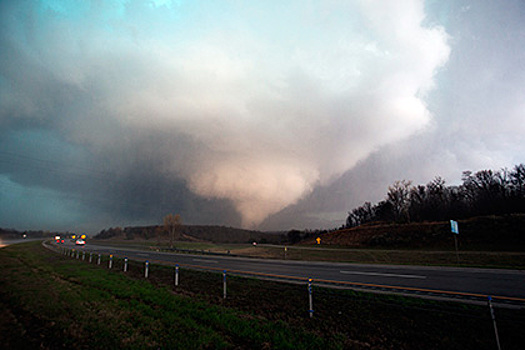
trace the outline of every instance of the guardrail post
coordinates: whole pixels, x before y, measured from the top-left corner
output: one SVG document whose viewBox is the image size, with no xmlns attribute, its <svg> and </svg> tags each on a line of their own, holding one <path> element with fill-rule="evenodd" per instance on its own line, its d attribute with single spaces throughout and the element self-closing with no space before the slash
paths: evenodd
<svg viewBox="0 0 525 350">
<path fill-rule="evenodd" d="M 227 271 L 225 270 L 223 270 L 223 299 L 226 299 L 227 295 Z"/>
<path fill-rule="evenodd" d="M 311 277 L 308 281 L 308 285 L 309 303 L 309 314 L 310 318 L 312 318 L 314 313 L 313 306 L 312 288 L 312 280 Z"/>
<path fill-rule="evenodd" d="M 97 264 L 100 265 L 101 263 L 101 253 L 99 253 L 98 256 L 98 260 Z"/>
<path fill-rule="evenodd" d="M 124 262 L 124 272 L 127 272 L 128 264 L 128 259 L 129 258 L 125 257 Z"/>
<path fill-rule="evenodd" d="M 93 253 L 91 252 L 90 251 L 89 262 L 90 263 L 92 263 L 92 257 Z"/>
<path fill-rule="evenodd" d="M 85 258 L 85 251 L 83 251 L 82 255 L 82 259 L 84 262 Z"/>
<path fill-rule="evenodd" d="M 175 286 L 178 286 L 179 284 L 179 266 L 180 265 L 176 264 L 175 269 Z"/>
<path fill-rule="evenodd" d="M 110 254 L 109 259 L 109 269 L 113 268 L 112 267 L 113 261 L 113 255 Z"/>
<path fill-rule="evenodd" d="M 145 264 L 145 278 L 148 278 L 149 272 L 149 261 L 146 261 Z"/>
<path fill-rule="evenodd" d="M 498 331 L 496 323 L 496 320 L 492 304 L 492 297 L 490 296 L 488 296 L 488 305 L 490 310 L 491 318 L 493 322 L 497 347 L 498 350 L 501 350 L 501 346 L 500 344 Z"/>
<path fill-rule="evenodd" d="M 76 256 L 77 261 L 78 260 L 80 256 L 80 253 L 77 249 Z"/>
</svg>

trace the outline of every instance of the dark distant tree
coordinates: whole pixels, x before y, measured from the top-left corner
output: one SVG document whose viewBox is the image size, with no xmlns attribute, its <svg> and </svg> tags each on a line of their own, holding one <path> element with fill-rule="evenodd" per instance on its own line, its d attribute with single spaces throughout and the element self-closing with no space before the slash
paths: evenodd
<svg viewBox="0 0 525 350">
<path fill-rule="evenodd" d="M 410 216 L 409 212 L 410 202 L 410 195 L 412 187 L 411 185 L 411 181 L 401 180 L 403 181 L 396 181 L 393 185 L 389 186 L 387 196 L 387 201 L 391 204 L 394 216 L 394 220 L 397 222 L 410 222 Z"/>
<path fill-rule="evenodd" d="M 510 190 L 510 204 L 512 208 L 512 212 L 525 212 L 525 164 L 521 164 L 515 166 L 513 170 L 509 172 Z"/>
<path fill-rule="evenodd" d="M 469 171 L 463 173 L 463 186 L 466 196 L 469 200 L 471 205 L 472 214 L 476 215 L 499 214 L 504 213 L 504 202 L 507 195 L 507 189 L 509 181 L 505 171 L 499 172 L 495 172 L 491 170 L 482 170 L 473 174 Z"/>
<path fill-rule="evenodd" d="M 419 185 L 412 188 L 410 196 L 410 206 L 409 210 L 410 212 L 410 216 L 413 221 L 422 221 L 427 219 L 428 213 L 428 194 L 426 186 L 422 185 Z"/>
<path fill-rule="evenodd" d="M 359 213 L 361 217 L 363 222 L 370 222 L 374 220 L 375 216 L 375 209 L 370 202 L 365 202 L 360 208 Z"/>
<path fill-rule="evenodd" d="M 356 208 L 349 212 L 346 223 L 346 227 L 353 227 L 358 226 L 365 223 L 370 222 L 375 220 L 375 207 L 369 202 L 365 202 L 361 207 Z"/>
<path fill-rule="evenodd" d="M 487 170 L 482 170 L 475 173 L 468 171 L 462 172 L 462 179 L 463 183 L 459 186 L 447 186 L 444 180 L 438 176 L 426 185 L 411 186 L 411 181 L 397 181 L 389 187 L 385 200 L 373 205 L 369 202 L 348 212 L 346 227 L 354 227 L 370 221 L 401 222 L 431 220 L 435 221 L 447 220 L 453 217 L 458 219 L 482 215 L 520 213 L 525 212 L 525 164 L 515 165 L 511 171 L 504 169 L 499 171 Z"/>
<path fill-rule="evenodd" d="M 525 164 L 519 164 L 521 165 L 516 165 L 513 170 L 509 173 L 510 181 L 512 185 L 512 191 L 519 197 L 525 197 Z"/>
<path fill-rule="evenodd" d="M 348 212 L 348 214 L 346 222 L 346 227 L 350 228 L 351 227 L 355 227 L 360 225 L 363 223 L 362 219 L 359 215 L 358 212 L 359 208 L 355 208 L 350 212 Z"/>
<path fill-rule="evenodd" d="M 287 234 L 287 240 L 292 244 L 294 244 L 300 242 L 302 238 L 302 234 L 301 231 L 297 230 L 290 230 Z"/>
<path fill-rule="evenodd" d="M 376 217 L 377 221 L 391 222 L 395 221 L 395 211 L 393 206 L 392 203 L 386 200 L 382 200 L 384 201 L 380 201 L 375 207 L 375 209 Z"/>
<path fill-rule="evenodd" d="M 169 214 L 164 217 L 163 221 L 164 225 L 164 229 L 169 233 L 169 240 L 170 248 L 173 248 L 175 238 L 175 234 L 178 233 L 182 224 L 182 220 L 180 215 L 178 214 Z"/>
<path fill-rule="evenodd" d="M 428 191 L 426 206 L 426 215 L 425 219 L 430 220 L 445 220 L 447 213 L 447 209 L 449 202 L 448 194 L 448 190 L 445 184 L 445 180 L 438 176 L 432 181 L 427 184 L 427 193 Z"/>
<path fill-rule="evenodd" d="M 462 186 L 452 186 L 448 188 L 448 196 L 449 200 L 447 214 L 447 219 L 454 217 L 459 219 L 466 218 L 470 216 L 470 204 L 463 190 Z"/>
</svg>

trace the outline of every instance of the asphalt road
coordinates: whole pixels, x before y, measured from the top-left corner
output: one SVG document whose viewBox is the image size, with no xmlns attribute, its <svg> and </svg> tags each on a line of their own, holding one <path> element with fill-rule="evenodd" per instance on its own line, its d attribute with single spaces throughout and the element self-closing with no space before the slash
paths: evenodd
<svg viewBox="0 0 525 350">
<path fill-rule="evenodd" d="M 484 296 L 520 298 L 525 302 L 525 271 L 515 270 L 439 267 L 391 265 L 377 265 L 297 261 L 291 261 L 215 256 L 182 254 L 136 250 L 129 248 L 118 248 L 99 245 L 87 244 L 82 250 L 139 260 L 177 264 L 184 266 L 198 266 L 206 268 L 221 270 L 235 270 L 258 274 L 267 274 L 287 276 L 294 278 L 311 278 L 315 281 L 326 280 L 348 283 L 348 282 L 396 287 L 398 289 L 413 288 L 449 292 L 459 294 L 464 293 L 479 294 Z"/>
</svg>

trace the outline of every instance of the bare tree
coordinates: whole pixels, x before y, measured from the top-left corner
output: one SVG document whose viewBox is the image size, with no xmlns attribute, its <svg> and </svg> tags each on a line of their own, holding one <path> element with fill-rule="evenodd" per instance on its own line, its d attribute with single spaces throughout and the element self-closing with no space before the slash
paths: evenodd
<svg viewBox="0 0 525 350">
<path fill-rule="evenodd" d="M 514 194 L 518 197 L 524 197 L 525 193 L 525 164 L 519 164 L 514 167 L 513 171 L 509 174 L 511 183 L 512 183 L 513 189 Z"/>
<path fill-rule="evenodd" d="M 401 222 L 410 222 L 409 210 L 410 202 L 410 194 L 412 190 L 411 181 L 401 180 L 403 181 L 396 181 L 393 185 L 389 186 L 389 190 L 387 194 L 387 201 L 390 202 L 393 208 L 396 221 Z"/>
<path fill-rule="evenodd" d="M 346 227 L 354 227 L 370 221 L 401 222 L 432 220 L 446 220 L 451 217 L 462 218 L 484 215 L 501 215 L 525 212 L 525 164 L 518 164 L 511 171 L 505 168 L 499 171 L 487 170 L 482 170 L 475 173 L 471 171 L 464 171 L 462 175 L 463 184 L 454 186 L 446 186 L 445 180 L 438 176 L 426 185 L 412 186 L 410 181 L 396 181 L 393 185 L 389 186 L 386 198 L 375 205 L 367 203 L 348 212 Z"/>
<path fill-rule="evenodd" d="M 361 206 L 354 209 L 350 212 L 348 214 L 346 225 L 346 227 L 353 227 L 358 226 L 365 223 L 370 222 L 376 219 L 375 207 L 370 202 L 366 202 Z"/>
<path fill-rule="evenodd" d="M 163 221 L 165 230 L 168 231 L 169 235 L 170 248 L 173 248 L 173 246 L 175 238 L 175 234 L 179 231 L 180 227 L 182 224 L 182 220 L 180 215 L 178 214 L 169 214 L 164 217 Z"/>
</svg>

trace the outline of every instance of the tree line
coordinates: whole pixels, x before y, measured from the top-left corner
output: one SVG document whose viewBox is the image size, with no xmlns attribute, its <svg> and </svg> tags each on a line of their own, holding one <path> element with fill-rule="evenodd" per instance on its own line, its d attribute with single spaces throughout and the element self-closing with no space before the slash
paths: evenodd
<svg viewBox="0 0 525 350">
<path fill-rule="evenodd" d="M 385 199 L 374 205 L 368 201 L 349 212 L 346 222 L 346 227 L 353 227 L 372 222 L 393 222 L 400 223 L 430 221 L 440 221 L 452 219 L 462 219 L 470 217 L 488 215 L 501 215 L 525 212 L 525 164 L 518 164 L 512 170 L 504 169 L 499 171 L 487 170 L 482 170 L 475 173 L 468 171 L 463 172 L 461 185 L 447 186 L 444 179 L 437 177 L 426 185 L 413 186 L 411 181 L 397 181 L 389 187 Z"/>
</svg>

